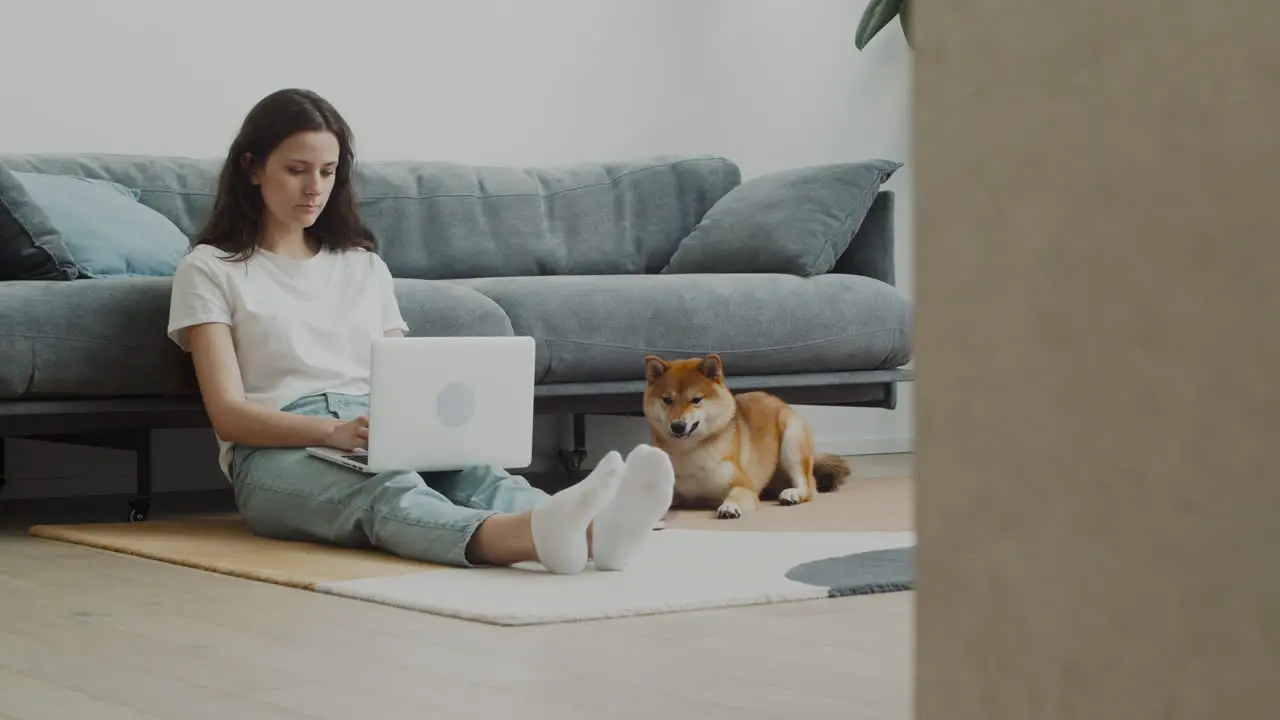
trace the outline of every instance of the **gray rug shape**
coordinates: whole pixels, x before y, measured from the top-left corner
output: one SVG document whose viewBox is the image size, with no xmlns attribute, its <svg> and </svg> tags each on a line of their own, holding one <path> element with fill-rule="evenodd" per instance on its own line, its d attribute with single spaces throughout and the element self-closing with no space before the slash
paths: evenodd
<svg viewBox="0 0 1280 720">
<path fill-rule="evenodd" d="M 836 597 L 906 591 L 914 588 L 914 547 L 904 547 L 853 554 L 814 561 L 796 566 L 787 572 L 786 577 L 791 580 L 811 585 L 828 588 L 830 597 Z"/>
</svg>

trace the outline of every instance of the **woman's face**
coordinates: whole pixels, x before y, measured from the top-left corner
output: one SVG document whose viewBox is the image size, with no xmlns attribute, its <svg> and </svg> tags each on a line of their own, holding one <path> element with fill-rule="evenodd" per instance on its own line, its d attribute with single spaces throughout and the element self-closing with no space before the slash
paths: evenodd
<svg viewBox="0 0 1280 720">
<path fill-rule="evenodd" d="M 305 228 L 313 225 L 327 203 L 334 185 L 340 150 L 338 139 L 329 131 L 315 131 L 295 134 L 284 141 L 269 155 L 265 163 L 251 173 L 251 181 L 260 188 L 265 206 L 279 228 Z"/>
</svg>

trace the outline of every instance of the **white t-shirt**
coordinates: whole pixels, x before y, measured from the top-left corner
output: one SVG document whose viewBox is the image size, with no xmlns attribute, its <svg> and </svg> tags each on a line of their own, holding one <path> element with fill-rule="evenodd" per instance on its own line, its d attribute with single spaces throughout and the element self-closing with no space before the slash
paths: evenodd
<svg viewBox="0 0 1280 720">
<path fill-rule="evenodd" d="M 327 392 L 359 395 L 369 393 L 371 342 L 393 328 L 408 332 L 394 296 L 391 272 L 378 254 L 362 250 L 322 251 L 309 260 L 291 259 L 260 249 L 248 261 L 236 261 L 212 246 L 198 245 L 181 261 L 173 277 L 168 336 L 184 350 L 190 352 L 187 327 L 216 321 L 230 326 L 247 400 L 277 410 L 304 396 Z M 229 476 L 230 444 L 219 438 L 221 468 Z"/>
</svg>

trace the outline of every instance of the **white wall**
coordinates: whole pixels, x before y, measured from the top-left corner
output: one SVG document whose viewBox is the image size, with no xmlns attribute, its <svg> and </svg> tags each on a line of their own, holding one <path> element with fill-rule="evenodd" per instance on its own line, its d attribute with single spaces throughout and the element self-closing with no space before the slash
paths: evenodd
<svg viewBox="0 0 1280 720">
<path fill-rule="evenodd" d="M 912 290 L 912 211 L 910 139 L 910 53 L 896 21 L 884 30 L 861 52 L 854 47 L 853 36 L 866 2 L 857 0 L 699 0 L 690 3 L 691 19 L 699 34 L 693 61 L 705 114 L 698 130 L 700 148 L 733 158 L 742 168 L 745 177 L 796 166 L 877 157 L 899 160 L 907 164 L 885 186 L 896 192 L 897 286 L 910 297 Z M 820 407 L 804 408 L 823 450 L 854 454 L 907 451 L 912 448 L 912 385 L 901 384 L 898 411 Z"/>
<path fill-rule="evenodd" d="M 873 156 L 901 159 L 909 164 L 888 186 L 899 192 L 900 287 L 911 293 L 909 54 L 895 25 L 861 54 L 851 42 L 863 3 L 855 0 L 484 0 L 437 2 L 366 1 L 358 12 L 350 0 L 297 3 L 233 0 L 199 4 L 154 0 L 119 0 L 108 4 L 47 0 L 24 6 L 20 32 L 9 33 L 0 45 L 0 67 L 17 68 L 0 87 L 0 152 L 79 151 L 220 156 L 252 102 L 282 86 L 308 86 L 332 100 L 355 128 L 357 153 L 368 160 L 406 158 L 527 165 L 686 152 L 719 152 L 738 161 L 747 177 L 785 167 Z M 127 490 L 133 469 L 126 453 L 10 442 L 8 497 Z M 883 452 L 910 449 L 911 398 L 909 385 L 896 412 L 807 408 L 823 448 L 841 452 Z M 158 489 L 220 487 L 208 432 L 164 432 L 156 437 L 160 445 Z M 645 437 L 637 420 L 593 417 L 588 432 L 594 457 L 602 447 L 627 446 Z M 539 447 L 551 448 L 567 423 L 550 417 L 540 430 Z"/>
</svg>

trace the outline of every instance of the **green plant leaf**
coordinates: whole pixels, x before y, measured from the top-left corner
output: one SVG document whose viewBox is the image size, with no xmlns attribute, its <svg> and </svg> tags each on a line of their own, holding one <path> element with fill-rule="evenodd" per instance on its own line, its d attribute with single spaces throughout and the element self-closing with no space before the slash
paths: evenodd
<svg viewBox="0 0 1280 720">
<path fill-rule="evenodd" d="M 899 18 L 905 40 L 910 47 L 914 47 L 912 41 L 912 14 L 911 9 L 913 4 L 912 0 L 903 0 L 899 13 Z"/>
<path fill-rule="evenodd" d="M 904 0 L 870 0 L 863 13 L 855 35 L 855 46 L 861 51 L 873 37 L 891 21 L 894 17 L 898 15 L 904 3 Z"/>
</svg>

